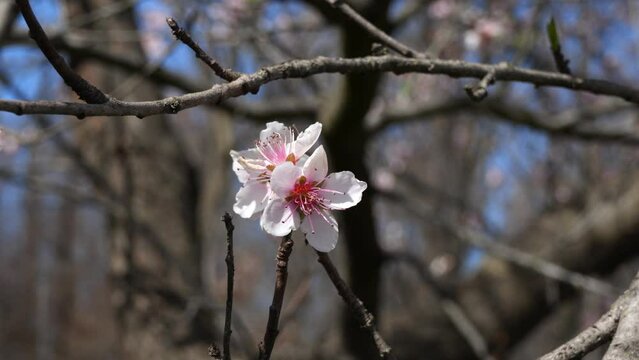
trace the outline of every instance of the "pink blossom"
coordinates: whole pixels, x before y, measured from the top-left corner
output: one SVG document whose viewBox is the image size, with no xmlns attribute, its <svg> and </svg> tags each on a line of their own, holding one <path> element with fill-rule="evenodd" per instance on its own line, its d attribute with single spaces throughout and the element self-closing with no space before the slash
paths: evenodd
<svg viewBox="0 0 639 360">
<path fill-rule="evenodd" d="M 260 223 L 263 229 L 268 233 L 275 236 L 283 236 L 300 227 L 312 247 L 319 251 L 327 252 L 335 248 L 338 238 L 338 227 L 337 223 L 330 210 L 341 210 L 349 208 L 357 204 L 361 201 L 363 191 L 367 188 L 367 184 L 356 179 L 353 173 L 348 170 L 327 175 L 328 170 L 327 157 L 323 147 L 319 146 L 302 166 L 297 166 L 292 162 L 285 162 L 274 169 L 271 175 L 270 182 L 272 193 L 263 212 Z"/>
<path fill-rule="evenodd" d="M 304 131 L 295 136 L 294 130 L 278 122 L 269 122 L 264 130 L 262 130 L 254 148 L 242 151 L 231 151 L 230 155 L 233 160 L 233 170 L 243 185 L 237 194 L 233 210 L 243 218 L 248 218 L 262 211 L 266 205 L 267 199 L 270 193 L 270 182 L 271 174 L 276 167 L 284 163 L 290 163 L 294 165 L 303 163 L 306 158 L 305 154 L 315 143 L 319 137 L 322 127 L 320 123 L 313 124 Z"/>
<path fill-rule="evenodd" d="M 20 147 L 20 143 L 18 138 L 15 134 L 10 132 L 5 129 L 0 127 L 0 153 L 10 154 L 14 154 L 18 149 Z"/>
</svg>

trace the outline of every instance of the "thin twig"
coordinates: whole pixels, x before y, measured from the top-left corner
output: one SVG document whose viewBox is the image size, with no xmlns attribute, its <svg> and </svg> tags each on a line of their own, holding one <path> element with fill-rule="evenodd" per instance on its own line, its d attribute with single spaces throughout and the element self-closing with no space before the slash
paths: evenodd
<svg viewBox="0 0 639 360">
<path fill-rule="evenodd" d="M 83 100 L 90 104 L 103 104 L 109 102 L 109 97 L 100 90 L 71 69 L 63 57 L 57 52 L 38 21 L 32 9 L 28 0 L 15 0 L 22 14 L 29 29 L 29 33 L 47 59 L 69 87 Z"/>
<path fill-rule="evenodd" d="M 347 304 L 352 313 L 356 316 L 360 323 L 361 327 L 370 333 L 376 345 L 380 358 L 385 359 L 395 359 L 391 348 L 382 337 L 375 326 L 374 317 L 366 308 L 362 301 L 358 298 L 340 276 L 337 269 L 330 259 L 327 253 L 316 251 L 318 258 L 318 262 L 323 266 L 329 277 L 339 294 Z"/>
<path fill-rule="evenodd" d="M 189 47 L 195 52 L 196 57 L 203 61 L 208 66 L 212 69 L 217 76 L 229 82 L 236 80 L 244 74 L 232 70 L 223 68 L 219 63 L 205 52 L 191 37 L 188 32 L 181 28 L 174 18 L 168 17 L 166 21 L 172 32 L 175 37 Z"/>
<path fill-rule="evenodd" d="M 624 310 L 630 301 L 639 295 L 639 272 L 629 287 L 613 304 L 608 312 L 603 315 L 591 326 L 570 340 L 561 345 L 556 349 L 540 358 L 538 360 L 573 360 L 580 359 L 595 349 L 604 344 L 612 339 L 619 324 L 620 319 Z"/>
<path fill-rule="evenodd" d="M 351 19 L 372 36 L 391 49 L 406 57 L 415 58 L 424 58 L 428 56 L 398 41 L 390 36 L 363 17 L 342 0 L 325 0 L 325 1 Z"/>
<path fill-rule="evenodd" d="M 288 262 L 293 246 L 292 234 L 289 234 L 283 237 L 277 253 L 275 288 L 272 303 L 269 309 L 269 315 L 266 330 L 263 341 L 259 345 L 259 360 L 269 360 L 277 337 L 279 333 L 278 324 L 288 277 Z"/>
<path fill-rule="evenodd" d="M 232 222 L 232 218 L 229 213 L 225 213 L 221 220 L 225 223 L 227 234 L 227 252 L 225 260 L 227 267 L 227 294 L 225 314 L 225 319 L 223 343 L 223 360 L 231 360 L 231 351 L 230 346 L 232 329 L 231 331 L 232 310 L 233 304 L 234 274 L 235 269 L 234 265 L 233 244 L 233 236 L 234 226 Z"/>
</svg>

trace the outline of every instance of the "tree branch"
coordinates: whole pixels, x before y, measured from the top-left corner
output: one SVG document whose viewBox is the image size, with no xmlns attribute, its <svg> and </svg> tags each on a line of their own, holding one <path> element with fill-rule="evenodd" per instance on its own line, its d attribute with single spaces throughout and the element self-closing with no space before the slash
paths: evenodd
<svg viewBox="0 0 639 360">
<path fill-rule="evenodd" d="M 234 265 L 233 244 L 233 236 L 234 226 L 232 222 L 232 217 L 227 213 L 221 218 L 225 225 L 227 233 L 227 252 L 225 261 L 227 266 L 227 295 L 225 313 L 225 320 L 223 342 L 223 360 L 231 360 L 231 351 L 230 347 L 231 335 L 232 332 L 231 327 L 233 300 L 234 276 L 235 269 Z"/>
<path fill-rule="evenodd" d="M 329 277 L 339 294 L 347 304 L 354 316 L 356 316 L 363 328 L 370 333 L 377 347 L 381 359 L 395 359 L 390 347 L 381 336 L 375 326 L 373 316 L 366 308 L 362 301 L 357 298 L 357 297 L 344 281 L 335 267 L 327 253 L 316 251 L 318 258 L 318 262 L 323 266 Z"/>
<path fill-rule="evenodd" d="M 299 78 L 326 73 L 364 73 L 379 72 L 441 74 L 456 78 L 468 77 L 481 79 L 494 68 L 494 65 L 467 62 L 455 60 L 425 59 L 412 59 L 394 56 L 370 56 L 359 58 L 332 58 L 320 57 L 313 59 L 288 61 L 284 63 L 265 67 L 255 73 L 242 76 L 236 80 L 226 84 L 218 84 L 207 90 L 162 99 L 154 101 L 128 102 L 114 99 L 104 104 L 87 104 L 57 101 L 40 101 L 0 100 L 0 111 L 6 111 L 18 114 L 50 114 L 73 115 L 78 117 L 91 116 L 119 116 L 132 115 L 140 117 L 164 113 L 173 114 L 186 109 L 205 104 L 215 104 L 232 97 L 239 97 L 257 89 L 261 86 L 274 81 L 291 78 Z M 628 86 L 603 80 L 578 78 L 559 73 L 527 69 L 512 66 L 495 69 L 495 76 L 501 81 L 512 81 L 530 83 L 539 86 L 559 87 L 596 94 L 618 97 L 639 105 L 639 90 Z"/>
<path fill-rule="evenodd" d="M 263 341 L 259 344 L 259 360 L 269 360 L 277 337 L 279 333 L 278 324 L 288 277 L 288 260 L 293 248 L 292 234 L 288 234 L 282 238 L 276 258 L 276 277 L 274 293 L 272 303 L 269 309 L 269 315 L 266 330 Z"/>
<path fill-rule="evenodd" d="M 590 327 L 579 334 L 556 349 L 540 358 L 538 360 L 573 360 L 580 359 L 595 349 L 611 340 L 619 324 L 622 314 L 627 307 L 629 303 L 637 304 L 639 285 L 639 275 L 638 273 L 627 291 L 618 298 L 608 311 Z M 636 322 L 639 317 L 636 313 L 633 320 Z"/>
<path fill-rule="evenodd" d="M 620 306 L 620 317 L 616 332 L 608 349 L 602 360 L 618 360 L 635 359 L 639 358 L 639 277 L 636 277 L 632 287 L 624 294 L 626 302 Z"/>
<path fill-rule="evenodd" d="M 15 0 L 18 6 L 30 31 L 30 35 L 36 43 L 44 55 L 64 81 L 80 98 L 90 104 L 103 104 L 109 102 L 109 97 L 72 70 L 61 55 L 57 52 L 39 23 L 30 5 L 28 0 Z"/>
</svg>

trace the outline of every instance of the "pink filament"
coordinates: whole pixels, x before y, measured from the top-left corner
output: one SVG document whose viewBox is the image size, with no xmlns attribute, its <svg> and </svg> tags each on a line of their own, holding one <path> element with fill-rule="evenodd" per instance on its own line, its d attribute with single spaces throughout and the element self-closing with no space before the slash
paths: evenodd
<svg viewBox="0 0 639 360">
<path fill-rule="evenodd" d="M 334 226 L 323 212 L 329 210 L 328 205 L 329 200 L 322 196 L 321 192 L 334 192 L 330 190 L 323 189 L 317 186 L 317 182 L 307 182 L 305 177 L 301 177 L 295 184 L 288 197 L 287 198 L 287 207 L 293 207 L 293 211 L 298 210 L 305 216 L 309 216 L 314 213 L 319 214 L 329 225 Z M 309 217 L 309 222 L 312 232 L 315 233 L 314 225 Z"/>
</svg>

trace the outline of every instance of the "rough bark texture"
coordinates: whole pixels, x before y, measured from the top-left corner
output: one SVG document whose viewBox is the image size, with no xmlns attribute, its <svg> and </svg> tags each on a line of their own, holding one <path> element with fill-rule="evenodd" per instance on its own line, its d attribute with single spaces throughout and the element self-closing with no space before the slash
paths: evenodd
<svg viewBox="0 0 639 360">
<path fill-rule="evenodd" d="M 603 359 L 608 360 L 639 359 L 639 290 L 635 287 L 628 292 L 629 300 L 621 311 L 619 323 L 613 339 Z"/>
</svg>

